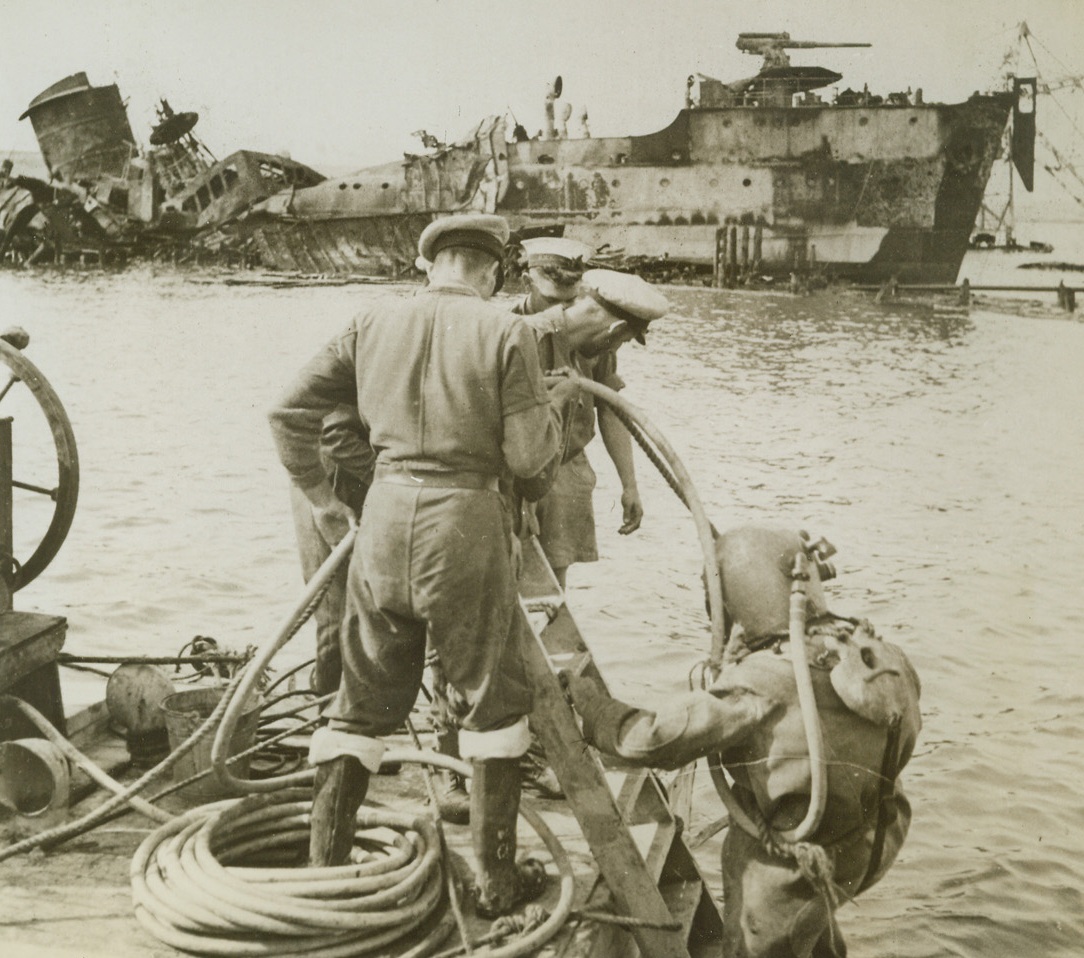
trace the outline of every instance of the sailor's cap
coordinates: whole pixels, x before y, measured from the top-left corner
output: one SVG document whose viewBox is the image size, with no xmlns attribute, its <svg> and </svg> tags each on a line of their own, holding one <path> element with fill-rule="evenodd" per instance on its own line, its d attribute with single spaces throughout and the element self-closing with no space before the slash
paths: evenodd
<svg viewBox="0 0 1084 958">
<path fill-rule="evenodd" d="M 582 272 L 585 268 L 584 263 L 594 252 L 585 244 L 572 239 L 561 237 L 536 237 L 522 240 L 521 244 L 525 252 L 528 268 L 555 266 L 568 270 L 578 270 Z"/>
<path fill-rule="evenodd" d="M 639 276 L 603 269 L 593 269 L 583 273 L 582 284 L 585 292 L 609 313 L 628 324 L 638 342 L 644 345 L 649 323 L 665 315 L 669 310 L 669 302 L 659 291 Z"/>
<path fill-rule="evenodd" d="M 419 238 L 418 249 L 420 256 L 432 262 L 441 250 L 451 247 L 461 247 L 485 250 L 498 260 L 503 260 L 503 250 L 509 239 L 510 229 L 506 220 L 500 216 L 489 214 L 458 214 L 434 220 L 425 229 Z"/>
</svg>

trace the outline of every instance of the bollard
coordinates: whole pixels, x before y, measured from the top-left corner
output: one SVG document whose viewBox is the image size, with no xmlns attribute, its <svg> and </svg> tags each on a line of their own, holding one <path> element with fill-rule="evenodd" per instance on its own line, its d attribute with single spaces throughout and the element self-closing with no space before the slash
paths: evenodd
<svg viewBox="0 0 1084 958">
<path fill-rule="evenodd" d="M 738 254 L 737 243 L 737 225 L 731 225 L 728 231 L 728 270 L 727 285 L 732 288 L 736 285 L 737 277 L 737 258 Z"/>
</svg>

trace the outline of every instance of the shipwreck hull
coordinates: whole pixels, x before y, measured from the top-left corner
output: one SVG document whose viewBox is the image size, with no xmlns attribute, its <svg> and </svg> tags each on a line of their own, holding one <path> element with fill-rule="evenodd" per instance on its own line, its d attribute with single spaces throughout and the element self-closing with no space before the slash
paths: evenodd
<svg viewBox="0 0 1084 958">
<path fill-rule="evenodd" d="M 760 272 L 778 275 L 816 263 L 840 278 L 870 280 L 890 278 L 954 281 L 1008 120 L 1010 95 L 978 96 L 956 105 L 741 107 L 684 110 L 669 128 L 647 137 L 588 140 L 531 141 L 511 146 L 509 187 L 498 208 L 519 229 L 559 223 L 569 236 L 634 257 L 668 259 L 710 267 L 715 261 L 718 232 L 732 226 L 758 228 L 762 239 Z"/>
<path fill-rule="evenodd" d="M 270 265 L 302 270 L 400 272 L 414 262 L 417 234 L 433 217 L 469 209 L 502 213 L 519 234 L 541 231 L 575 237 L 607 255 L 620 254 L 631 264 L 654 261 L 712 269 L 721 237 L 733 228 L 756 232 L 758 258 L 747 263 L 759 273 L 780 276 L 815 265 L 842 279 L 952 282 L 956 278 L 1009 115 L 1012 98 L 1008 93 L 974 97 L 962 104 L 687 107 L 665 130 L 639 137 L 528 140 L 506 144 L 501 123 L 484 123 L 472 139 L 429 156 L 415 156 L 267 201 L 258 217 L 259 243 Z"/>
<path fill-rule="evenodd" d="M 431 213 L 387 216 L 322 219 L 291 218 L 264 224 L 254 230 L 253 235 L 261 261 L 278 269 L 308 273 L 356 273 L 398 275 L 413 264 L 420 235 L 433 217 Z"/>
</svg>

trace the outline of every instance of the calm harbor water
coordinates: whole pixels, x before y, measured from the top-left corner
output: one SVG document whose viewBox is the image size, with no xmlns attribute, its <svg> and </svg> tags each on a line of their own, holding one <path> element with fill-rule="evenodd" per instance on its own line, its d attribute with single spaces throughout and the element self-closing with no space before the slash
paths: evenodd
<svg viewBox="0 0 1084 958">
<path fill-rule="evenodd" d="M 975 310 L 967 317 L 907 306 L 881 307 L 855 294 L 763 295 L 705 290 L 670 290 L 675 315 L 653 330 L 648 348 L 624 346 L 620 361 L 628 395 L 678 449 L 717 527 L 759 522 L 805 529 L 837 544 L 840 577 L 828 585 L 833 610 L 870 618 L 885 637 L 905 646 L 923 679 L 924 732 L 905 779 L 916 811 L 911 835 L 887 880 L 840 913 L 854 955 L 947 956 L 1079 955 L 1084 949 L 1084 695 L 1080 681 L 1084 559 L 1084 325 L 1065 317 L 1034 318 Z M 3 321 L 31 331 L 29 354 L 60 394 L 75 428 L 82 467 L 80 502 L 70 537 L 44 574 L 16 596 L 16 607 L 68 616 L 68 651 L 80 654 L 172 654 L 198 633 L 235 648 L 268 640 L 301 591 L 284 478 L 271 445 L 264 414 L 298 365 L 375 296 L 410 294 L 407 286 L 293 288 L 228 285 L 207 275 L 135 270 L 122 274 L 0 275 Z M 569 602 L 616 693 L 648 705 L 686 686 L 686 675 L 708 650 L 695 531 L 683 508 L 643 456 L 637 461 L 647 518 L 635 536 L 619 538 L 619 488 L 601 447 L 590 449 L 600 477 L 596 501 L 602 562 L 571 569 Z M 695 828 L 722 813 L 703 768 L 697 776 Z M 17 448 L 16 476 L 36 482 L 47 469 L 32 446 Z M 1006 259 L 968 262 L 972 281 L 1005 281 Z M 16 500 L 18 534 L 29 537 L 41 503 Z M 69 699 L 100 694 L 100 687 L 76 681 Z M 717 881 L 716 845 L 704 847 L 704 865 Z M 301 658 L 310 639 L 302 636 L 283 655 Z M 1053 284 L 1058 274 L 1031 274 L 1026 280 Z"/>
</svg>

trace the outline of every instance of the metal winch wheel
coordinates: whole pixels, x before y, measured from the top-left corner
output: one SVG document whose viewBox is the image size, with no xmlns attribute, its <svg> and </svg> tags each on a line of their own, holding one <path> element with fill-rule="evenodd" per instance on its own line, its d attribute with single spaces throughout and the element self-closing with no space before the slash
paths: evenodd
<svg viewBox="0 0 1084 958">
<path fill-rule="evenodd" d="M 13 591 L 22 588 L 39 575 L 56 555 L 70 528 L 78 498 L 79 475 L 78 455 L 71 423 L 58 396 L 37 367 L 16 348 L 0 338 L 0 359 L 8 367 L 9 377 L 0 386 L 0 417 L 4 416 L 3 400 L 15 389 L 24 387 L 29 390 L 45 417 L 54 441 L 57 466 L 57 482 L 53 488 L 12 478 L 11 487 L 49 497 L 54 503 L 52 516 L 43 537 L 30 556 L 23 561 L 16 556 L 0 556 L 0 561 L 7 565 L 6 576 Z M 10 489 L 5 492 L 10 509 Z"/>
</svg>

